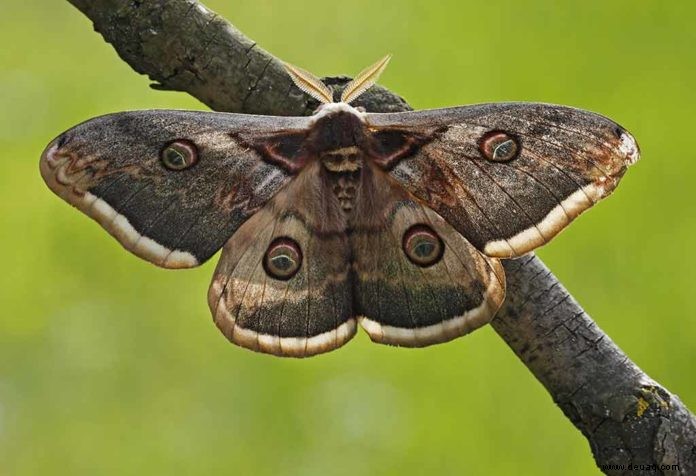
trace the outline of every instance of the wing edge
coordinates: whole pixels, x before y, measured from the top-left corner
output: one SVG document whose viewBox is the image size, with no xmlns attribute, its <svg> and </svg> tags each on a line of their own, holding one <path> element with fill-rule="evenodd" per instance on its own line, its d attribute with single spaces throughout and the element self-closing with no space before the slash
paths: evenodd
<svg viewBox="0 0 696 476">
<path fill-rule="evenodd" d="M 505 293 L 504 271 L 500 262 L 496 259 L 486 258 L 484 254 L 484 258 L 491 264 L 488 276 L 490 281 L 480 305 L 460 315 L 452 317 L 439 323 L 417 328 L 409 328 L 386 325 L 380 323 L 365 316 L 358 316 L 358 322 L 373 342 L 383 344 L 405 347 L 425 347 L 450 341 L 468 334 L 492 321 L 504 301 Z"/>
<path fill-rule="evenodd" d="M 141 234 L 134 228 L 126 217 L 119 213 L 105 201 L 88 191 L 78 193 L 73 186 L 74 182 L 68 178 L 70 174 L 66 170 L 71 164 L 70 158 L 56 153 L 59 148 L 59 138 L 51 142 L 42 153 L 40 161 L 40 170 L 42 177 L 50 190 L 68 203 L 73 206 L 98 223 L 126 249 L 138 257 L 158 266 L 171 269 L 192 268 L 202 264 L 195 256 L 187 251 L 170 249 L 150 238 Z"/>
</svg>

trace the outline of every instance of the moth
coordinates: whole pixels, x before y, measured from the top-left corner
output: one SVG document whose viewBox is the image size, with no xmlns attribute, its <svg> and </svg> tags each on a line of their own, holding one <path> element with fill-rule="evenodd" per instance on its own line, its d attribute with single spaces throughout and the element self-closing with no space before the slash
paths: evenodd
<svg viewBox="0 0 696 476">
<path fill-rule="evenodd" d="M 519 257 L 548 242 L 575 218 L 614 190 L 627 168 L 640 157 L 635 139 L 621 126 L 600 115 L 568 107 L 533 103 L 498 103 L 399 113 L 370 113 L 349 105 L 375 83 L 391 57 L 387 56 L 358 75 L 333 102 L 333 91 L 308 71 L 286 64 L 287 71 L 297 87 L 322 103 L 311 117 L 284 117 L 171 110 L 147 110 L 110 114 L 79 124 L 51 141 L 41 156 L 40 171 L 50 190 L 95 220 L 132 253 L 164 268 L 186 268 L 198 266 L 223 248 L 209 291 L 208 302 L 215 324 L 230 341 L 253 350 L 282 356 L 305 357 L 338 348 L 353 337 L 359 324 L 374 342 L 409 347 L 419 347 L 449 341 L 491 322 L 505 297 L 505 277 L 500 259 Z"/>
</svg>

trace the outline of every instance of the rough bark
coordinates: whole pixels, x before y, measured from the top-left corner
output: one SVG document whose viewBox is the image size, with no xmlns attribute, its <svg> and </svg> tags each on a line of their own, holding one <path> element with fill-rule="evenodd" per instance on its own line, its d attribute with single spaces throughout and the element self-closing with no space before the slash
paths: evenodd
<svg viewBox="0 0 696 476">
<path fill-rule="evenodd" d="M 696 475 L 696 419 L 676 396 L 654 381 L 633 363 L 589 317 L 537 257 L 531 256 L 504 262 L 507 276 L 507 300 L 491 325 L 544 386 L 567 417 L 587 438 L 598 467 L 607 474 Z M 157 89 L 186 91 L 215 110 L 261 114 L 302 115 L 309 113 L 318 105 L 292 85 L 279 60 L 262 49 L 222 18 L 193 0 L 68 0 L 93 21 L 95 27 L 135 71 L 149 76 Z M 377 87 L 369 91 L 358 105 L 375 112 L 410 109 L 403 100 L 385 89 Z M 342 86 L 348 78 L 326 78 L 329 84 Z M 624 465 L 608 469 L 605 465 Z"/>
</svg>

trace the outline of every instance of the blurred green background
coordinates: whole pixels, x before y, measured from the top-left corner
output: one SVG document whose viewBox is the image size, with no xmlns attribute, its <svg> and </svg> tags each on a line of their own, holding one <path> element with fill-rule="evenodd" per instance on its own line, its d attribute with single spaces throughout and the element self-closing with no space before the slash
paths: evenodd
<svg viewBox="0 0 696 476">
<path fill-rule="evenodd" d="M 0 475 L 70 474 L 200 474 L 213 471 L 259 475 L 357 475 L 455 474 L 584 475 L 597 473 L 585 439 L 568 422 L 545 391 L 490 327 L 451 343 L 415 351 L 373 345 L 362 332 L 342 350 L 303 361 L 278 359 L 229 345 L 211 322 L 205 296 L 216 259 L 197 269 L 175 272 L 159 269 L 127 253 L 97 225 L 50 193 L 40 178 L 37 159 L 45 144 L 61 131 L 88 118 L 117 110 L 163 107 L 206 109 L 185 94 L 152 91 L 92 29 L 91 23 L 67 2 L 43 0 L 5 0 L 0 23 L 0 264 Z M 419 109 L 509 99 L 569 104 L 603 113 L 633 131 L 642 148 L 643 160 L 630 170 L 616 193 L 538 253 L 603 329 L 646 371 L 696 409 L 694 268 L 696 156 L 694 143 L 696 4 L 687 2 L 595 0 L 580 2 L 476 1 L 354 1 L 350 3 L 209 0 L 207 4 L 272 53 L 319 75 L 353 74 L 389 51 L 395 56 L 381 81 Z"/>
</svg>

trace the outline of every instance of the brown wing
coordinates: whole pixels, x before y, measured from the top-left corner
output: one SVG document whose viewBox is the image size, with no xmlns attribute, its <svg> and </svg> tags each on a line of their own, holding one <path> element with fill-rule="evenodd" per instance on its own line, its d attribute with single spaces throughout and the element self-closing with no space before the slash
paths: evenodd
<svg viewBox="0 0 696 476">
<path fill-rule="evenodd" d="M 428 205 L 480 250 L 491 257 L 518 257 L 549 241 L 583 211 L 612 192 L 629 165 L 639 158 L 638 147 L 630 134 L 611 120 L 589 112 L 562 106 L 521 103 L 502 103 L 414 112 L 367 115 L 367 121 L 376 138 L 385 137 L 389 141 L 382 156 L 378 154 L 376 162 L 409 191 Z"/>
<path fill-rule="evenodd" d="M 365 175 L 356 209 L 355 222 L 350 236 L 355 280 L 354 298 L 361 325 L 375 342 L 412 347 L 418 347 L 447 341 L 470 332 L 490 321 L 502 303 L 505 291 L 504 272 L 498 260 L 484 256 L 437 214 L 410 196 L 396 182 L 379 169 Z"/>
<path fill-rule="evenodd" d="M 40 165 L 42 176 L 50 188 L 62 198 L 96 220 L 126 248 L 135 254 L 160 266 L 176 268 L 196 266 L 209 258 L 249 216 L 261 208 L 301 167 L 291 170 L 283 165 L 292 164 L 295 150 L 304 135 L 309 119 L 185 111 L 152 110 L 112 114 L 88 121 L 69 130 L 50 143 L 42 155 Z M 286 163 L 278 165 L 268 160 L 281 155 Z"/>
<path fill-rule="evenodd" d="M 339 205 L 333 194 L 321 185 L 318 175 L 318 163 L 311 164 L 292 182 L 275 196 L 262 210 L 245 222 L 225 245 L 209 291 L 209 303 L 215 323 L 230 341 L 250 349 L 282 356 L 303 357 L 329 351 L 342 345 L 355 335 L 356 322 L 353 314 L 349 270 L 349 252 L 344 224 L 340 217 Z"/>
</svg>

